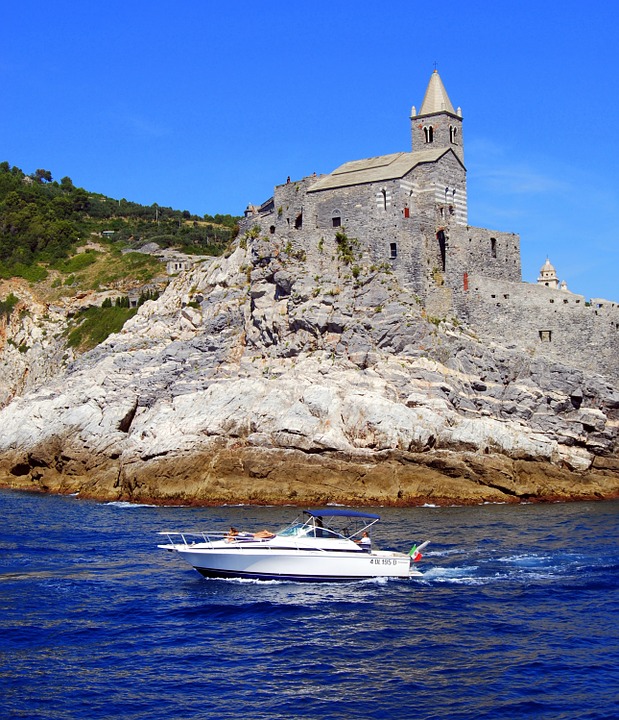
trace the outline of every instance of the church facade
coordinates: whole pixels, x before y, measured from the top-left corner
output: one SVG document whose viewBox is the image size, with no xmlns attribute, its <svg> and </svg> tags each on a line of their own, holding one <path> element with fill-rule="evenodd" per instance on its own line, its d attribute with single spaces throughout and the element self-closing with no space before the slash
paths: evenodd
<svg viewBox="0 0 619 720">
<path fill-rule="evenodd" d="M 246 211 L 246 220 L 257 223 L 277 238 L 291 234 L 299 240 L 304 236 L 340 232 L 360 240 L 369 260 L 376 264 L 387 262 L 400 281 L 425 301 L 438 288 L 460 291 L 466 287 L 467 274 L 479 271 L 490 277 L 521 281 L 519 238 L 516 234 L 471 227 L 467 219 L 467 194 L 461 110 L 454 110 L 438 72 L 433 72 L 419 112 L 413 106 L 410 119 L 412 151 L 348 162 L 327 175 L 307 177 L 297 182 L 288 182 L 275 188 L 274 196 L 258 208 L 251 206 Z"/>
</svg>

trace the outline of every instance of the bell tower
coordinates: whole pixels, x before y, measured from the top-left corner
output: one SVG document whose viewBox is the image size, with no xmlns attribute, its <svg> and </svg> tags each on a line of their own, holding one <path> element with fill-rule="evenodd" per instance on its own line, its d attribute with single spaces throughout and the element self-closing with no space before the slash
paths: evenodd
<svg viewBox="0 0 619 720">
<path fill-rule="evenodd" d="M 464 164 L 463 138 L 462 131 L 462 113 L 459 107 L 455 111 L 439 75 L 436 68 L 431 76 L 419 113 L 413 105 L 411 112 L 412 151 L 417 151 L 438 148 L 451 148 L 460 160 Z"/>
</svg>

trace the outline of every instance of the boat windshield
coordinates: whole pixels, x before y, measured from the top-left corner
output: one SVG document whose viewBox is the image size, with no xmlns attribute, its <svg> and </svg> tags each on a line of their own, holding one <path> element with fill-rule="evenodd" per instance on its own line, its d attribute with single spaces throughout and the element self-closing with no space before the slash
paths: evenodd
<svg viewBox="0 0 619 720">
<path fill-rule="evenodd" d="M 343 538 L 344 536 L 340 533 L 329 528 L 319 527 L 305 523 L 294 523 L 283 530 L 277 533 L 279 537 L 300 537 L 323 538 Z"/>
<path fill-rule="evenodd" d="M 342 539 L 358 541 L 364 531 L 369 531 L 371 526 L 379 520 L 379 516 L 369 513 L 330 508 L 323 511 L 318 510 L 304 511 L 308 518 L 298 518 L 288 526 L 277 532 L 278 537 L 293 537 Z"/>
<path fill-rule="evenodd" d="M 323 528 L 317 527 L 316 528 L 310 527 L 306 534 L 307 537 L 330 538 L 342 538 L 343 536 L 339 533 L 327 528 Z"/>
<path fill-rule="evenodd" d="M 302 523 L 295 523 L 276 533 L 281 537 L 292 537 L 302 535 L 304 535 L 306 530 L 308 529 L 306 525 Z"/>
</svg>

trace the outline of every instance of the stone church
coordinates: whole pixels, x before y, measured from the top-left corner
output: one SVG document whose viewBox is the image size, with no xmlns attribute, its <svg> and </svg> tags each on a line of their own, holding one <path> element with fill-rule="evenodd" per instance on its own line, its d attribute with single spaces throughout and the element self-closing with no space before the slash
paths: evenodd
<svg viewBox="0 0 619 720">
<path fill-rule="evenodd" d="M 454 318 L 469 323 L 482 338 L 504 342 L 506 337 L 531 353 L 560 358 L 568 354 L 583 368 L 619 376 L 619 306 L 606 300 L 585 301 L 585 297 L 568 292 L 565 286 L 547 279 L 549 260 L 540 272 L 545 282 L 522 283 L 519 236 L 514 233 L 469 226 L 462 112 L 453 106 L 438 72 L 434 69 L 418 112 L 414 105 L 411 111 L 411 150 L 371 158 L 347 162 L 326 175 L 313 175 L 276 186 L 272 197 L 259 206 L 248 205 L 241 228 L 242 233 L 255 226 L 272 240 L 307 248 L 341 232 L 358 241 L 366 263 L 389 268 L 403 285 L 418 296 L 431 318 Z"/>
</svg>

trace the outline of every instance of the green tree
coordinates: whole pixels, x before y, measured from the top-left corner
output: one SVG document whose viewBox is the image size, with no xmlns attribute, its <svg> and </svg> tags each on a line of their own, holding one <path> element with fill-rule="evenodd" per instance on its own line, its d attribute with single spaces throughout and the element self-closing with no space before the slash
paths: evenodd
<svg viewBox="0 0 619 720">
<path fill-rule="evenodd" d="M 34 178 L 35 180 L 40 183 L 44 181 L 47 182 L 52 182 L 52 176 L 51 171 L 42 169 L 38 169 L 35 171 Z"/>
</svg>

